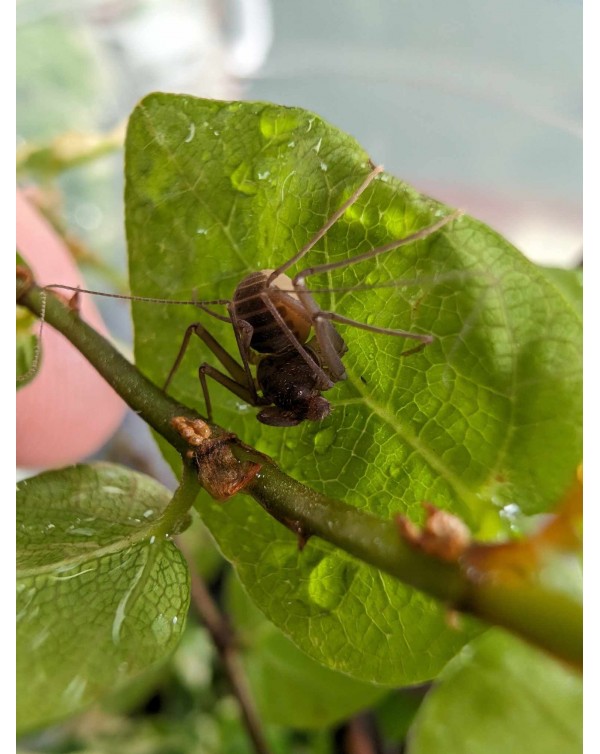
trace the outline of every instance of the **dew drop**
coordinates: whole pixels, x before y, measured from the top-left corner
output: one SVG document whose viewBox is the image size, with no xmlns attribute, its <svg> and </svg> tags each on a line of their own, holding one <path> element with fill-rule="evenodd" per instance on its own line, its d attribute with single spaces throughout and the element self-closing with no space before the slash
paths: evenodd
<svg viewBox="0 0 600 754">
<path fill-rule="evenodd" d="M 82 698 L 87 685 L 87 680 L 80 676 L 75 676 L 66 687 L 62 693 L 62 697 L 69 700 L 70 703 L 75 704 L 79 702 Z"/>
<path fill-rule="evenodd" d="M 185 143 L 189 143 L 193 140 L 195 133 L 195 125 L 192 121 L 189 127 L 189 131 L 184 141 Z"/>
<path fill-rule="evenodd" d="M 379 269 L 374 269 L 366 275 L 365 280 L 365 285 L 375 285 L 380 282 L 381 278 L 381 273 Z"/>
<path fill-rule="evenodd" d="M 519 531 L 521 522 L 522 524 L 523 514 L 519 505 L 515 503 L 508 503 L 502 507 L 499 513 L 501 518 L 508 523 L 509 526 L 512 531 Z"/>
<path fill-rule="evenodd" d="M 315 435 L 313 440 L 316 453 L 325 454 L 332 445 L 335 439 L 336 433 L 335 429 L 332 427 L 328 427 L 318 431 Z"/>
<path fill-rule="evenodd" d="M 69 527 L 68 534 L 78 536 L 83 536 L 90 537 L 95 535 L 95 530 L 90 528 L 81 527 L 79 528 Z"/>
<path fill-rule="evenodd" d="M 346 595 L 351 584 L 356 568 L 336 555 L 323 558 L 311 571 L 308 581 L 308 593 L 311 600 L 321 607 L 327 610 L 334 610 Z"/>
<path fill-rule="evenodd" d="M 253 195 L 257 193 L 258 188 L 252 177 L 252 171 L 251 166 L 244 162 L 242 162 L 231 175 L 230 178 L 231 183 L 234 189 L 246 195 Z"/>
<path fill-rule="evenodd" d="M 154 620 L 151 625 L 152 632 L 159 644 L 164 644 L 169 641 L 171 634 L 171 623 L 163 613 L 159 613 Z"/>
<path fill-rule="evenodd" d="M 297 128 L 299 124 L 298 118 L 294 112 L 271 108 L 266 108 L 261 116 L 259 126 L 262 136 L 268 139 L 273 139 L 285 137 Z"/>
<path fill-rule="evenodd" d="M 391 464 L 387 469 L 387 473 L 389 477 L 395 480 L 400 480 L 405 473 L 403 467 L 397 464 Z"/>
</svg>

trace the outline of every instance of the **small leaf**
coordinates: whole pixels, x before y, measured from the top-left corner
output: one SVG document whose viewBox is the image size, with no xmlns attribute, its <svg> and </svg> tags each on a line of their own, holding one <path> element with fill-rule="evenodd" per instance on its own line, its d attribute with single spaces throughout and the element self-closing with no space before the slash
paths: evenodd
<svg viewBox="0 0 600 754">
<path fill-rule="evenodd" d="M 581 677 L 538 650 L 499 630 L 492 630 L 468 645 L 445 669 L 439 679 L 439 684 L 430 691 L 420 709 L 410 735 L 409 754 L 503 754 L 512 751 L 521 751 L 530 754 L 579 754 L 582 749 L 582 688 Z"/>
<path fill-rule="evenodd" d="M 38 373 L 41 361 L 41 355 L 39 339 L 32 329 L 38 319 L 24 307 L 17 305 L 16 310 L 16 386 L 17 390 L 29 383 Z M 30 268 L 17 250 L 16 257 L 17 275 L 26 273 Z"/>
<path fill-rule="evenodd" d="M 317 728 L 329 726 L 372 705 L 387 693 L 387 689 L 359 682 L 347 676 L 332 671 L 317 663 L 302 652 L 269 621 L 260 612 L 245 593 L 232 572 L 227 587 L 227 607 L 240 639 L 242 660 L 254 698 L 264 721 L 296 728 Z"/>
<path fill-rule="evenodd" d="M 39 350 L 39 341 L 38 336 L 31 330 L 37 321 L 34 315 L 21 306 L 16 306 L 16 388 L 18 390 L 27 384 L 35 377 L 38 372 L 41 361 Z"/>
<path fill-rule="evenodd" d="M 179 642 L 189 603 L 189 577 L 184 559 L 171 540 L 151 540 L 151 525 L 169 502 L 170 493 L 150 478 L 113 465 L 100 464 L 44 473 L 19 483 L 17 494 L 17 664 L 18 728 L 24 730 L 41 726 L 74 713 L 164 659 Z"/>
</svg>

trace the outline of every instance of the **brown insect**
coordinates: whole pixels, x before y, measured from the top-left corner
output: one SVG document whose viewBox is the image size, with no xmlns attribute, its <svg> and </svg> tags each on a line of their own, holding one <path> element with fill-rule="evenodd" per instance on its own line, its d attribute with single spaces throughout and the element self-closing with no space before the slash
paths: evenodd
<svg viewBox="0 0 600 754">
<path fill-rule="evenodd" d="M 256 418 L 264 424 L 283 427 L 296 425 L 306 420 L 319 422 L 331 412 L 331 404 L 322 394 L 347 377 L 341 357 L 349 350 L 332 323 L 349 325 L 375 333 L 402 337 L 419 342 L 417 346 L 402 353 L 404 357 L 419 351 L 434 341 L 434 336 L 368 325 L 320 308 L 305 283 L 310 276 L 346 267 L 375 257 L 397 248 L 428 237 L 461 215 L 460 210 L 447 215 L 431 225 L 410 235 L 342 261 L 321 264 L 303 269 L 291 278 L 285 273 L 309 252 L 382 171 L 383 167 L 376 167 L 307 244 L 279 267 L 251 273 L 238 284 L 231 300 L 180 302 L 130 297 L 134 300 L 167 303 L 191 303 L 214 317 L 231 324 L 235 335 L 241 363 L 236 360 L 199 321 L 187 328 L 177 356 L 164 385 L 166 390 L 182 360 L 193 334 L 202 340 L 222 365 L 226 373 L 205 362 L 198 369 L 209 421 L 213 418 L 207 378 L 212 378 L 248 404 L 261 408 Z M 228 316 L 216 314 L 208 305 L 225 304 Z M 252 374 L 251 363 L 256 363 L 256 376 Z"/>
</svg>

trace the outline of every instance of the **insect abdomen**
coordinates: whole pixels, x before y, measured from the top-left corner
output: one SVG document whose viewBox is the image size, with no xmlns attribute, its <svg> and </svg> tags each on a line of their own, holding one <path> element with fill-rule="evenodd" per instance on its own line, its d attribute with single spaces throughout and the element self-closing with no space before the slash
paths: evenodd
<svg viewBox="0 0 600 754">
<path fill-rule="evenodd" d="M 237 317 L 249 323 L 253 329 L 250 347 L 260 353 L 282 353 L 294 346 L 265 301 L 267 297 L 294 336 L 302 343 L 306 342 L 310 333 L 311 325 L 310 320 L 299 302 L 288 293 L 280 290 L 276 285 L 266 286 L 266 281 L 271 271 L 265 270 L 248 275 L 236 288 L 233 298 L 233 304 Z M 286 290 L 292 290 L 292 282 L 284 275 L 289 284 Z"/>
</svg>

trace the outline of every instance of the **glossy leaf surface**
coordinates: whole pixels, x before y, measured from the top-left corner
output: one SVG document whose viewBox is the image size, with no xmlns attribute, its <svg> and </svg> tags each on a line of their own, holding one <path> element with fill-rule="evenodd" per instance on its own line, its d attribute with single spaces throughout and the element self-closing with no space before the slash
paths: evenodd
<svg viewBox="0 0 600 754">
<path fill-rule="evenodd" d="M 582 750 L 582 688 L 581 677 L 543 653 L 500 631 L 494 630 L 476 640 L 448 665 L 440 677 L 439 683 L 428 695 L 419 712 L 410 736 L 409 754 L 504 754 L 508 751 L 525 751 L 531 754 L 576 754 Z"/>
<path fill-rule="evenodd" d="M 151 666 L 165 659 L 178 643 L 187 612 L 189 600 L 189 582 L 186 564 L 172 541 L 152 538 L 149 528 L 171 498 L 166 489 L 148 477 L 105 463 L 44 473 L 19 483 L 17 498 L 17 658 L 18 727 L 24 730 L 41 726 L 78 711 Z"/>
<path fill-rule="evenodd" d="M 399 355 L 415 342 L 340 326 L 349 349 L 344 359 L 349 378 L 326 394 L 334 409 L 325 421 L 284 429 L 259 425 L 254 410 L 216 384 L 210 385 L 216 421 L 275 458 L 285 471 L 316 489 L 386 518 L 400 511 L 419 521 L 424 499 L 457 513 L 479 536 L 492 537 L 509 530 L 503 507 L 529 514 L 547 510 L 568 486 L 581 455 L 581 318 L 552 281 L 495 232 L 472 218 L 464 217 L 429 237 L 375 259 L 308 279 L 322 307 L 368 324 L 432 334 L 436 341 L 416 356 Z M 281 264 L 309 240 L 372 169 L 367 155 L 354 139 L 306 111 L 260 103 L 226 103 L 155 93 L 138 105 L 130 121 L 126 149 L 126 213 L 132 293 L 144 296 L 191 299 L 231 298 L 235 287 L 248 272 Z M 442 608 L 430 599 L 314 539 L 299 553 L 294 536 L 240 495 L 223 506 L 206 501 L 202 515 L 225 554 L 235 565 L 248 592 L 268 617 L 317 661 L 362 679 L 390 685 L 416 683 L 434 676 L 469 637 L 448 629 Z M 430 225 L 450 210 L 391 176 L 381 175 L 294 270 L 326 261 L 344 260 Z M 185 327 L 200 319 L 233 354 L 236 346 L 231 327 L 191 308 L 137 303 L 134 307 L 137 363 L 159 385 L 172 367 Z M 199 341 L 192 344 L 172 385 L 174 396 L 203 410 L 198 364 L 215 359 Z"/>
</svg>

